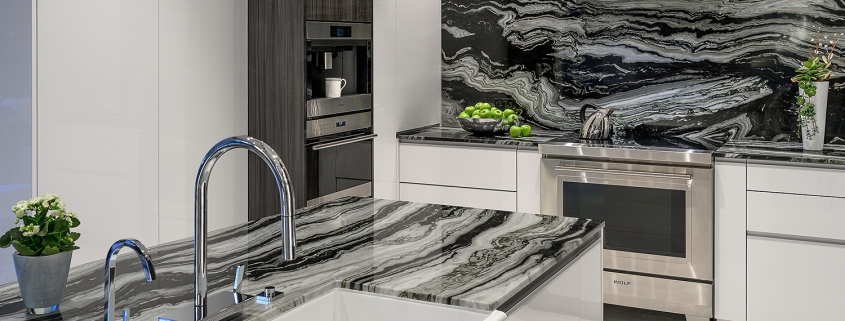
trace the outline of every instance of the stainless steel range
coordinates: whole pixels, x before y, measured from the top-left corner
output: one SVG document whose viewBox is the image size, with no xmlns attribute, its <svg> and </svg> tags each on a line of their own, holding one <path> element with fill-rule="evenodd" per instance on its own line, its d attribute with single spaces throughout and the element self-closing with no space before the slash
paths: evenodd
<svg viewBox="0 0 845 321">
<path fill-rule="evenodd" d="M 687 149 L 592 143 L 552 142 L 538 146 L 543 155 L 542 184 L 542 210 L 544 214 L 605 220 L 606 224 L 604 258 L 604 298 L 606 303 L 684 314 L 690 319 L 713 318 L 713 219 L 713 160 L 711 151 L 704 149 Z"/>
</svg>

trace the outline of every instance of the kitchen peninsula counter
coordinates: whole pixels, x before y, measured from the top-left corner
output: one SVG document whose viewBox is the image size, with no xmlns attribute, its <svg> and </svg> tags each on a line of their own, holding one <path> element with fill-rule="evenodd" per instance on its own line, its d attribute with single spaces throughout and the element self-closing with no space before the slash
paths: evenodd
<svg viewBox="0 0 845 321">
<path fill-rule="evenodd" d="M 600 239 L 603 222 L 591 220 L 408 202 L 350 197 L 302 209 L 296 213 L 297 258 L 289 263 L 280 260 L 279 216 L 274 216 L 215 231 L 209 234 L 209 292 L 231 291 L 234 266 L 241 264 L 247 265 L 242 292 L 250 294 L 261 292 L 266 285 L 274 286 L 286 295 L 268 308 L 257 304 L 246 308 L 239 320 L 260 320 L 269 319 L 334 289 L 342 288 L 488 311 L 492 311 L 540 276 L 561 268 L 559 262 L 570 260 Z M 193 302 L 193 239 L 184 239 L 150 248 L 158 278 L 151 283 L 145 283 L 137 257 L 132 253 L 121 255 L 118 261 L 116 309 L 130 308 L 132 320 L 153 320 L 183 304 Z M 103 294 L 104 262 L 97 261 L 72 268 L 59 313 L 39 320 L 95 320 L 103 318 Z M 0 320 L 26 320 L 16 283 L 0 285 Z"/>
</svg>

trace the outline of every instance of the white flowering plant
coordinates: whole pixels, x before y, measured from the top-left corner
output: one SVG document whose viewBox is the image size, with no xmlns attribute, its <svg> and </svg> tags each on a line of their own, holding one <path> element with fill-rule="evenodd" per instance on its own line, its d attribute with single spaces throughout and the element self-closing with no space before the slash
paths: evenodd
<svg viewBox="0 0 845 321">
<path fill-rule="evenodd" d="M 0 248 L 14 247 L 21 256 L 45 256 L 79 249 L 74 242 L 80 237 L 80 233 L 70 232 L 71 228 L 79 227 L 80 223 L 74 212 L 67 211 L 65 205 L 57 195 L 48 193 L 28 200 L 22 200 L 12 207 L 12 212 L 16 215 L 15 224 L 22 224 L 18 227 L 14 227 L 0 237 Z"/>
</svg>

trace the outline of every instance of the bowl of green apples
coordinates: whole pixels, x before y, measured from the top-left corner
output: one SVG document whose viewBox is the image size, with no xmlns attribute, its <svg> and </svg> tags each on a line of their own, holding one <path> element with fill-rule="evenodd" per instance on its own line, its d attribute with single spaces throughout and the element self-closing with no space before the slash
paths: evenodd
<svg viewBox="0 0 845 321">
<path fill-rule="evenodd" d="M 530 135 L 530 126 L 526 125 L 529 128 L 525 131 L 525 135 L 521 135 L 523 126 L 519 126 L 520 120 L 519 116 L 511 109 L 500 110 L 488 103 L 484 102 L 479 102 L 472 106 L 468 106 L 458 115 L 458 122 L 463 129 L 471 133 L 479 135 L 496 135 L 510 133 L 512 137 L 515 132 L 511 127 L 518 127 L 520 134 L 515 137 Z"/>
</svg>

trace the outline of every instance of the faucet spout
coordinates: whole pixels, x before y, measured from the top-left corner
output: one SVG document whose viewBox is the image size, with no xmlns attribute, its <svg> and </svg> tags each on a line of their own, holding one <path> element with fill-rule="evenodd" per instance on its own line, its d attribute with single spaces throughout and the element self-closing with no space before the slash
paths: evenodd
<svg viewBox="0 0 845 321">
<path fill-rule="evenodd" d="M 151 282 L 156 279 L 155 271 L 152 259 L 145 246 L 139 241 L 135 239 L 123 239 L 114 243 L 110 248 L 107 255 L 105 263 L 105 295 L 106 299 L 105 308 L 105 321 L 109 321 L 114 320 L 114 310 L 115 294 L 114 283 L 116 275 L 116 264 L 114 259 L 118 253 L 123 247 L 127 247 L 133 250 L 138 256 L 141 262 L 142 268 L 145 274 L 146 281 Z M 125 313 L 122 317 L 125 321 L 128 317 Z"/>
<path fill-rule="evenodd" d="M 195 203 L 195 238 L 194 242 L 195 260 L 195 298 L 194 307 L 206 307 L 208 294 L 207 281 L 207 192 L 209 178 L 213 167 L 219 158 L 229 150 L 241 148 L 246 149 L 258 155 L 269 166 L 277 184 L 281 207 L 281 234 L 283 243 L 282 254 L 282 259 L 287 261 L 295 259 L 295 248 L 294 197 L 291 183 L 285 166 L 276 152 L 268 145 L 260 140 L 247 136 L 236 136 L 222 140 L 212 147 L 203 159 L 196 178 Z"/>
</svg>

